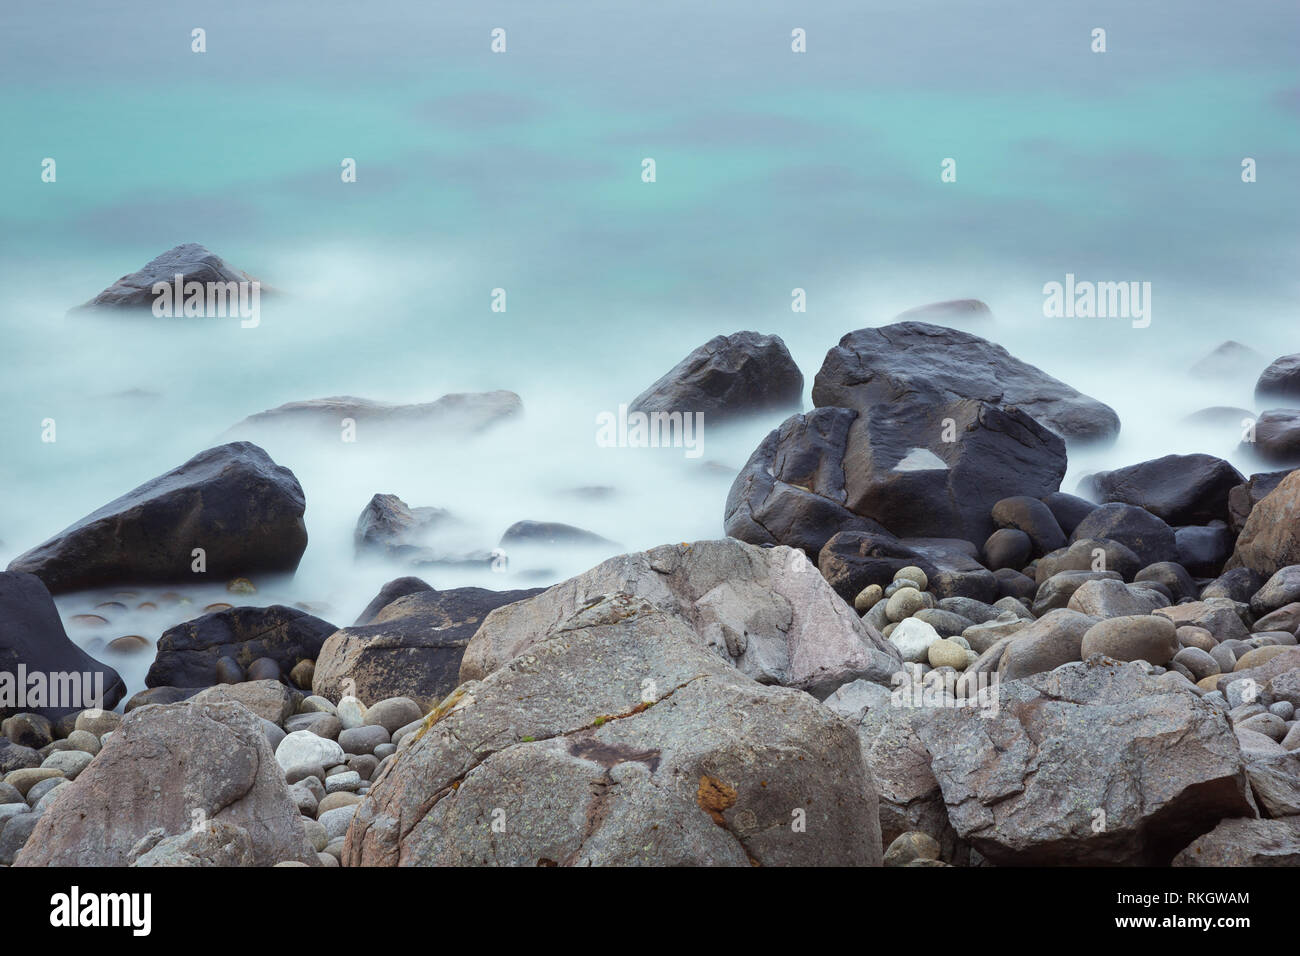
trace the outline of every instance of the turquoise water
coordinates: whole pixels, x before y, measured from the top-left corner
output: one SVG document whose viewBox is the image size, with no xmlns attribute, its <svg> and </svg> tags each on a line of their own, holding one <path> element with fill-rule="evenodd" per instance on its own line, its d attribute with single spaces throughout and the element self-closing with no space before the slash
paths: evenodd
<svg viewBox="0 0 1300 956">
<path fill-rule="evenodd" d="M 0 15 L 0 355 L 0 543 L 2 561 L 209 444 L 242 417 L 285 401 L 348 393 L 395 401 L 430 400 L 448 391 L 510 387 L 524 398 L 526 418 L 474 442 L 358 453 L 267 445 L 304 482 L 311 544 L 296 581 L 266 596 L 329 601 L 348 619 L 395 569 L 352 566 L 349 530 L 371 493 L 385 491 L 464 515 L 487 547 L 518 518 L 573 521 L 631 548 L 719 534 L 728 477 L 776 420 L 709 434 L 703 459 L 595 448 L 593 423 L 711 336 L 747 327 L 783 335 L 811 384 L 824 352 L 846 332 L 932 300 L 977 296 L 992 305 L 998 324 L 978 331 L 1119 410 L 1125 432 L 1114 448 L 1074 456 L 1067 491 L 1081 472 L 1183 450 L 1232 455 L 1236 435 L 1193 433 L 1176 423 L 1185 412 L 1216 402 L 1250 407 L 1252 380 L 1220 387 L 1190 380 L 1183 369 L 1222 340 L 1235 337 L 1271 356 L 1296 350 L 1300 128 L 1300 7 L 1272 2 L 1099 3 L 1069 10 L 1034 2 L 766 3 L 282 3 L 237 2 L 8 4 Z M 64 312 L 172 245 L 193 240 L 285 292 L 252 331 L 220 320 L 200 326 L 65 317 Z M 1153 283 L 1153 323 L 1145 330 L 1116 319 L 1043 319 L 1042 285 L 1065 276 Z M 591 483 L 618 487 L 610 500 L 586 504 L 562 491 Z M 601 555 L 558 556 L 548 573 L 574 573 Z M 448 572 L 433 583 L 520 584 Z M 190 53 L 191 28 L 206 28 L 208 53 Z M 1243 156 L 1258 160 L 1259 182 L 1240 182 Z M 1107 28 L 1108 53 L 1090 52 L 1090 31 Z M 489 52 L 492 28 L 507 29 L 507 53 Z M 807 289 L 808 313 L 790 312 L 792 288 Z M 808 53 L 790 52 L 792 28 L 807 30 Z M 943 158 L 957 159 L 957 183 L 939 182 Z M 40 421 L 57 420 L 58 442 L 40 443 Z M 357 159 L 357 183 L 339 181 L 344 157 Z M 507 289 L 508 312 L 490 311 L 491 290 Z M 657 182 L 641 182 L 642 158 L 656 159 Z M 40 181 L 43 158 L 57 160 L 57 182 Z"/>
</svg>

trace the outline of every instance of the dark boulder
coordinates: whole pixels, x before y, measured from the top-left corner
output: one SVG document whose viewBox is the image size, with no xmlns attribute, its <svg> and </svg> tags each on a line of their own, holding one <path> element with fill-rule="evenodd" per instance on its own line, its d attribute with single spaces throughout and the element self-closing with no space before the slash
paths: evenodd
<svg viewBox="0 0 1300 956">
<path fill-rule="evenodd" d="M 597 534 L 571 525 L 555 522 L 544 522 L 525 520 L 513 523 L 503 534 L 498 545 L 502 547 L 541 547 L 614 546 L 613 542 Z"/>
<path fill-rule="evenodd" d="M 535 596 L 545 589 L 501 591 L 467 587 L 454 589 L 416 591 L 390 602 L 368 624 L 341 629 L 329 636 L 316 659 L 312 692 L 336 701 L 345 694 L 353 694 L 368 704 L 394 697 L 410 697 L 429 707 L 458 686 L 459 672 L 465 648 L 488 613 L 497 608 Z"/>
<path fill-rule="evenodd" d="M 122 679 L 112 667 L 97 661 L 78 647 L 68 638 L 49 592 L 39 578 L 27 573 L 0 572 L 0 719 L 21 712 L 36 713 L 53 720 L 67 714 L 95 707 L 111 709 L 123 698 L 126 689 Z M 38 675 L 40 684 L 32 683 L 32 677 Z"/>
<path fill-rule="evenodd" d="M 265 572 L 293 572 L 307 545 L 304 492 L 290 470 L 275 464 L 262 448 L 244 441 L 207 449 L 184 464 L 114 500 L 13 561 L 8 570 L 35 573 L 53 593 L 110 585 L 230 579 Z M 194 548 L 205 551 L 206 573 L 193 572 Z"/>
<path fill-rule="evenodd" d="M 405 439 L 448 439 L 479 433 L 499 423 L 519 417 L 522 413 L 522 399 L 513 391 L 498 390 L 478 393 L 452 393 L 426 403 L 395 404 L 352 396 L 337 396 L 291 402 L 247 417 L 229 430 L 230 435 L 256 434 L 265 430 L 277 434 L 288 433 L 338 441 L 345 419 L 355 423 L 358 436 Z"/>
<path fill-rule="evenodd" d="M 1171 603 L 1177 603 L 1185 599 L 1195 600 L 1198 596 L 1198 590 L 1188 570 L 1177 562 L 1159 562 L 1143 568 L 1134 578 L 1134 582 L 1145 582 L 1161 585 L 1167 590 Z"/>
<path fill-rule="evenodd" d="M 1252 452 L 1261 460 L 1273 464 L 1295 466 L 1300 464 L 1300 410 L 1284 408 L 1265 411 L 1256 419 L 1253 437 L 1255 441 L 1243 440 L 1241 447 L 1243 451 Z"/>
<path fill-rule="evenodd" d="M 1255 505 L 1277 487 L 1290 472 L 1289 470 L 1253 474 L 1246 482 L 1235 487 L 1229 493 L 1229 513 L 1228 522 L 1233 535 L 1239 535 Z"/>
<path fill-rule="evenodd" d="M 803 376 L 780 337 L 744 330 L 727 336 L 719 335 L 696 349 L 629 404 L 629 412 L 703 414 L 705 423 L 716 423 L 749 415 L 797 409 L 802 400 Z"/>
<path fill-rule="evenodd" d="M 1055 551 L 1038 560 L 1035 567 L 1035 580 L 1040 585 L 1050 577 L 1063 571 L 1115 571 L 1126 581 L 1131 581 L 1135 575 L 1144 565 L 1140 558 L 1130 549 L 1117 540 L 1080 538 L 1065 548 Z"/>
<path fill-rule="evenodd" d="M 1166 522 L 1141 507 L 1117 502 L 1102 505 L 1077 526 L 1072 536 L 1072 541 L 1087 539 L 1108 539 L 1117 541 L 1133 551 L 1144 565 L 1165 561 L 1177 561 L 1177 545 L 1174 531 Z"/>
<path fill-rule="evenodd" d="M 1281 356 L 1274 360 L 1260 375 L 1256 383 L 1255 394 L 1257 402 L 1300 399 L 1300 353 Z"/>
<path fill-rule="evenodd" d="M 979 548 L 965 539 L 931 538 L 905 538 L 900 542 L 915 551 L 935 567 L 934 574 L 927 573 L 929 591 L 939 598 L 967 598 L 990 604 L 998 598 L 998 584 L 995 575 L 978 561 Z"/>
<path fill-rule="evenodd" d="M 267 657 L 279 664 L 283 673 L 288 673 L 303 659 L 315 660 L 325 640 L 337 630 L 336 626 L 297 609 L 279 605 L 266 607 L 236 607 L 210 613 L 164 631 L 158 642 L 156 657 L 144 681 L 149 688 L 168 686 L 181 688 L 206 687 L 218 683 L 218 659 L 229 657 L 246 670 L 256 660 Z"/>
<path fill-rule="evenodd" d="M 124 276 L 81 306 L 77 310 L 114 309 L 151 309 L 155 301 L 154 285 L 161 282 L 172 288 L 179 273 L 183 282 L 220 283 L 257 281 L 244 272 L 234 268 L 199 243 L 186 243 L 172 248 L 153 259 L 136 272 Z M 270 292 L 268 288 L 261 288 L 261 293 Z"/>
<path fill-rule="evenodd" d="M 1070 535 L 1083 520 L 1097 508 L 1097 504 L 1074 495 L 1060 491 L 1044 496 L 1041 500 L 1049 508 L 1064 534 Z"/>
<path fill-rule="evenodd" d="M 1248 603 L 1264 583 L 1265 577 L 1248 568 L 1242 567 L 1226 571 L 1202 588 L 1200 598 L 1204 601 L 1217 597 L 1226 598 L 1238 603 Z"/>
<path fill-rule="evenodd" d="M 434 507 L 411 508 L 395 494 L 376 494 L 361 512 L 354 533 L 354 545 L 357 555 L 380 554 L 388 556 L 407 556 L 413 551 L 426 550 L 424 546 L 426 537 L 430 531 L 450 516 L 446 510 Z"/>
<path fill-rule="evenodd" d="M 724 527 L 727 535 L 749 543 L 761 545 L 785 544 L 803 550 L 815 563 L 823 546 L 838 532 L 856 532 L 893 537 L 881 524 L 848 511 L 844 483 L 844 462 L 849 429 L 858 414 L 848 409 L 824 408 L 792 416 L 764 439 L 734 481 L 726 501 Z"/>
<path fill-rule="evenodd" d="M 353 623 L 355 627 L 372 623 L 380 611 L 398 599 L 410 594 L 434 590 L 431 585 L 417 577 L 407 576 L 392 580 L 386 583 Z"/>
<path fill-rule="evenodd" d="M 1232 550 L 1233 538 L 1226 524 L 1222 522 L 1214 522 L 1205 526 L 1186 526 L 1175 529 L 1178 563 L 1195 577 L 1212 577 L 1218 574 Z"/>
<path fill-rule="evenodd" d="M 865 413 L 872 406 L 908 403 L 919 400 L 942 403 L 970 399 L 1006 407 L 1013 406 L 1069 441 L 1112 440 L 1121 426 L 1113 409 L 1081 393 L 1031 365 L 1017 359 L 1000 346 L 972 334 L 921 322 L 903 322 L 879 328 L 862 329 L 847 334 L 829 351 L 813 385 L 814 405 L 846 407 Z"/>
<path fill-rule="evenodd" d="M 1081 483 L 1080 491 L 1100 502 L 1135 505 L 1143 508 L 1170 524 L 1205 524 L 1212 520 L 1226 520 L 1228 516 L 1228 497 L 1231 489 L 1246 480 L 1229 462 L 1209 455 L 1193 454 L 1189 455 L 1171 455 L 1114 470 L 1095 473 Z"/>
<path fill-rule="evenodd" d="M 1033 550 L 1033 542 L 1026 532 L 1013 528 L 998 528 L 985 542 L 982 550 L 985 559 L 984 563 L 991 570 L 1013 569 L 1018 571 L 1027 565 Z"/>
<path fill-rule="evenodd" d="M 1237 380 L 1256 373 L 1267 361 L 1265 357 L 1254 349 L 1233 340 L 1228 340 L 1221 344 L 1189 368 L 1189 372 L 1198 379 Z"/>
<path fill-rule="evenodd" d="M 994 504 L 990 515 L 999 529 L 1015 529 L 1025 533 L 1030 539 L 1032 546 L 1031 556 L 1040 556 L 1066 546 L 1067 542 L 1066 535 L 1050 508 L 1041 500 L 1028 496 L 1017 496 L 1003 499 Z"/>
<path fill-rule="evenodd" d="M 836 534 L 821 548 L 817 567 L 839 596 L 852 605 L 857 594 L 872 583 L 884 587 L 892 582 L 897 571 L 908 566 L 919 566 L 929 579 L 938 575 L 938 569 L 925 557 L 887 533 L 844 531 Z"/>
<path fill-rule="evenodd" d="M 910 403 L 897 407 L 878 405 L 860 414 L 850 426 L 843 467 L 847 509 L 875 521 L 900 537 L 959 537 L 971 542 L 982 542 L 995 528 L 990 512 L 998 500 L 1021 495 L 1039 497 L 1057 489 L 1066 467 L 1065 445 L 1060 438 L 1017 409 L 1002 409 L 984 402 L 964 400 L 942 404 Z"/>
</svg>

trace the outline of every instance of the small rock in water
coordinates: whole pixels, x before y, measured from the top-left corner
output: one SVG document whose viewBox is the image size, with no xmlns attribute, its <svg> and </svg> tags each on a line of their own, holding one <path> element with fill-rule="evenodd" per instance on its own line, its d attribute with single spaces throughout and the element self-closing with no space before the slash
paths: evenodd
<svg viewBox="0 0 1300 956">
<path fill-rule="evenodd" d="M 236 594 L 253 594 L 257 593 L 257 589 L 249 579 L 243 577 L 239 577 L 227 582 L 226 589 L 229 593 Z"/>
</svg>

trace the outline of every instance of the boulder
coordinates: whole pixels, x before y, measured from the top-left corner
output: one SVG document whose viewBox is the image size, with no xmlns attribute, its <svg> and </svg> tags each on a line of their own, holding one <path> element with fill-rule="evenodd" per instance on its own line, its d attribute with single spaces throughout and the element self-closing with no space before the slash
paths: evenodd
<svg viewBox="0 0 1300 956">
<path fill-rule="evenodd" d="M 990 512 L 998 500 L 1019 495 L 1038 497 L 1057 489 L 1067 463 L 1063 441 L 1019 410 L 968 400 L 938 404 L 915 402 L 895 406 L 878 405 L 861 412 L 850 426 L 843 461 L 845 504 L 851 512 L 872 519 L 900 537 L 959 537 L 971 542 L 982 542 L 995 528 Z"/>
<path fill-rule="evenodd" d="M 991 518 L 999 529 L 1015 529 L 1024 533 L 1031 539 L 1033 547 L 1032 556 L 1040 556 L 1067 546 L 1066 535 L 1050 508 L 1041 500 L 1027 496 L 1017 496 L 1000 500 L 992 506 Z"/>
<path fill-rule="evenodd" d="M 108 738 L 94 762 L 72 782 L 61 787 L 59 798 L 48 807 L 18 858 L 16 866 L 124 866 L 133 848 L 156 827 L 169 837 L 186 833 L 198 821 L 224 822 L 245 829 L 251 839 L 255 866 L 268 866 L 287 859 L 314 865 L 315 855 L 305 838 L 298 814 L 257 717 L 235 702 L 163 704 L 131 712 Z"/>
<path fill-rule="evenodd" d="M 1255 505 L 1272 491 L 1290 472 L 1289 468 L 1278 471 L 1253 474 L 1246 482 L 1233 488 L 1229 494 L 1229 527 L 1234 536 L 1239 535 Z"/>
<path fill-rule="evenodd" d="M 1099 619 L 1150 614 L 1158 608 L 1169 606 L 1168 600 L 1156 592 L 1111 579 L 1085 581 L 1071 596 L 1067 604 L 1068 609 Z"/>
<path fill-rule="evenodd" d="M 245 669 L 258 659 L 269 658 L 280 665 L 282 672 L 287 673 L 302 659 L 316 659 L 327 637 L 337 630 L 335 626 L 300 610 L 280 605 L 265 607 L 235 607 L 210 613 L 168 629 L 159 638 L 156 656 L 145 677 L 146 687 L 204 687 L 218 683 L 218 660 L 223 657 L 231 659 Z"/>
<path fill-rule="evenodd" d="M 199 243 L 185 243 L 160 254 L 137 271 L 122 277 L 87 302 L 71 311 L 123 309 L 141 310 L 152 309 L 156 297 L 153 288 L 156 283 L 165 283 L 170 289 L 174 286 L 178 274 L 184 283 L 195 282 L 202 283 L 206 288 L 209 283 L 250 282 L 256 281 L 246 273 L 231 266 Z M 260 292 L 270 292 L 266 287 Z"/>
<path fill-rule="evenodd" d="M 275 464 L 261 448 L 244 441 L 206 449 L 179 467 L 144 484 L 85 517 L 10 563 L 9 570 L 36 573 L 53 594 L 108 585 L 223 580 L 265 572 L 293 572 L 307 546 L 304 493 L 291 471 Z M 207 571 L 198 574 L 192 570 L 194 548 L 203 548 Z"/>
<path fill-rule="evenodd" d="M 1289 565 L 1279 569 L 1264 581 L 1255 591 L 1249 600 L 1251 610 L 1257 617 L 1262 617 L 1293 602 L 1300 601 L 1300 565 Z"/>
<path fill-rule="evenodd" d="M 483 679 L 464 685 L 432 715 L 356 807 L 343 850 L 344 865 L 880 865 L 882 856 L 876 792 L 854 732 L 839 718 L 797 690 L 758 685 L 704 647 L 685 620 L 633 595 L 615 594 L 590 601 L 557 620 L 547 636 L 526 642 L 528 653 L 504 663 Z M 483 820 L 502 819 L 509 837 L 501 840 Z M 545 780 L 545 786 L 517 786 L 519 780 Z"/>
<path fill-rule="evenodd" d="M 513 523 L 503 534 L 499 543 L 501 547 L 571 547 L 578 546 L 595 547 L 614 546 L 613 542 L 597 534 L 571 525 L 555 522 L 543 522 L 526 520 Z"/>
<path fill-rule="evenodd" d="M 1253 376 L 1267 363 L 1267 359 L 1253 348 L 1232 340 L 1227 340 L 1188 368 L 1188 372 L 1197 380 L 1210 379 L 1228 381 L 1235 381 L 1247 376 Z"/>
<path fill-rule="evenodd" d="M 1236 603 L 1248 603 L 1264 582 L 1265 578 L 1248 568 L 1241 567 L 1224 572 L 1201 589 L 1201 598 L 1207 600 L 1211 598 L 1225 598 Z"/>
<path fill-rule="evenodd" d="M 1300 354 L 1290 354 L 1279 357 L 1266 367 L 1257 380 L 1255 390 L 1256 402 L 1264 402 L 1279 399 L 1288 401 L 1300 398 Z"/>
<path fill-rule="evenodd" d="M 875 584 L 886 587 L 893 581 L 896 573 L 904 567 L 913 566 L 920 567 L 928 578 L 937 575 L 938 571 L 928 560 L 887 532 L 842 531 L 831 537 L 821 549 L 818 558 L 818 568 L 835 591 L 846 601 L 853 601 L 868 585 Z"/>
<path fill-rule="evenodd" d="M 234 435 L 264 433 L 281 434 L 285 432 L 338 442 L 345 419 L 354 422 L 358 435 L 383 439 L 452 439 L 482 432 L 499 423 L 520 417 L 523 409 L 520 397 L 512 391 L 498 390 L 488 392 L 447 394 L 431 402 L 410 404 L 395 404 L 352 396 L 336 396 L 288 403 L 250 416 L 233 426 L 227 434 Z"/>
<path fill-rule="evenodd" d="M 1300 470 L 1289 474 L 1253 508 L 1243 527 L 1232 556 L 1225 565 L 1225 570 L 1241 567 L 1246 567 L 1265 577 L 1271 576 L 1284 567 L 1300 563 Z"/>
<path fill-rule="evenodd" d="M 1040 585 L 1055 575 L 1065 571 L 1112 571 L 1125 580 L 1132 580 L 1144 565 L 1137 555 L 1129 548 L 1117 541 L 1105 539 L 1080 538 L 1068 546 L 1045 555 L 1036 562 L 1034 573 L 1036 582 Z"/>
<path fill-rule="evenodd" d="M 703 414 L 705 423 L 714 424 L 746 416 L 797 409 L 802 399 L 803 377 L 784 343 L 778 336 L 743 331 L 726 336 L 718 335 L 694 350 L 630 403 L 628 412 Z"/>
<path fill-rule="evenodd" d="M 988 568 L 994 571 L 1005 569 L 1019 570 L 1027 565 L 1033 552 L 1033 541 L 1024 531 L 1008 528 L 999 528 L 986 539 L 982 549 L 984 561 Z"/>
<path fill-rule="evenodd" d="M 1041 500 L 1050 510 L 1064 534 L 1071 535 L 1080 522 L 1096 509 L 1097 504 L 1074 495 L 1059 491 L 1045 496 Z"/>
<path fill-rule="evenodd" d="M 67 635 L 51 595 L 41 580 L 32 574 L 0 571 L 0 720 L 21 712 L 30 712 L 52 719 L 90 708 L 112 709 L 122 699 L 126 690 L 123 680 L 113 668 L 96 660 L 72 642 Z"/>
<path fill-rule="evenodd" d="M 1167 664 L 1180 649 L 1176 636 L 1176 628 L 1169 619 L 1154 614 L 1140 614 L 1107 618 L 1092 625 L 1083 636 L 1079 657 L 1085 660 L 1100 654 L 1118 661 L 1142 661 L 1159 666 Z"/>
<path fill-rule="evenodd" d="M 542 589 L 500 591 L 471 587 L 442 590 L 417 591 L 394 600 L 378 612 L 371 623 L 337 630 L 325 640 L 316 658 L 312 692 L 335 701 L 349 693 L 371 703 L 391 697 L 410 697 L 431 705 L 458 685 L 462 657 L 468 642 L 492 610 L 540 594 Z"/>
<path fill-rule="evenodd" d="M 1262 462 L 1293 467 L 1300 464 L 1300 410 L 1287 408 L 1268 410 L 1259 415 L 1255 422 L 1252 438 L 1242 442 L 1241 449 L 1246 452 L 1253 452 Z"/>
<path fill-rule="evenodd" d="M 1113 571 L 1062 571 L 1053 575 L 1041 584 L 1037 590 L 1032 609 L 1034 615 L 1040 617 L 1052 610 L 1066 608 L 1076 592 L 1085 584 L 1092 581 L 1113 580 L 1121 583 L 1119 574 Z"/>
<path fill-rule="evenodd" d="M 752 544 L 767 545 L 783 544 L 803 550 L 811 561 L 818 561 L 821 548 L 839 532 L 856 532 L 892 535 L 881 524 L 848 511 L 844 479 L 844 462 L 849 429 L 858 414 L 848 409 L 824 408 L 790 417 L 761 442 L 732 484 L 725 506 L 724 527 L 727 535 Z"/>
<path fill-rule="evenodd" d="M 1097 622 L 1096 618 L 1068 609 L 1051 610 L 1035 621 L 1009 631 L 1013 638 L 1003 651 L 997 666 L 997 672 L 1002 680 L 1015 680 L 1051 670 L 1066 664 L 1079 661 L 1084 634 Z"/>
<path fill-rule="evenodd" d="M 1226 717 L 1180 676 L 1152 676 L 1143 664 L 1101 661 L 1071 664 L 1001 685 L 999 710 L 993 715 L 963 708 L 927 708 L 915 723 L 915 735 L 931 756 L 930 767 L 941 788 L 951 823 L 959 836 L 995 865 L 1048 865 L 1067 860 L 1073 865 L 1161 864 L 1225 816 L 1253 814 L 1244 766 Z"/>
<path fill-rule="evenodd" d="M 218 701 L 233 701 L 242 705 L 257 716 L 280 728 L 293 713 L 296 702 L 294 694 L 283 684 L 276 680 L 251 681 L 237 684 L 219 685 L 204 689 L 190 699 L 195 703 Z"/>
<path fill-rule="evenodd" d="M 1172 865 L 1180 867 L 1282 866 L 1293 867 L 1300 865 L 1300 816 L 1275 820 L 1257 819 L 1242 817 L 1222 820 L 1213 830 L 1196 838 L 1172 860 Z"/>
<path fill-rule="evenodd" d="M 1174 529 L 1178 558 L 1177 563 L 1185 568 L 1187 572 L 1198 577 L 1216 577 L 1232 551 L 1233 539 L 1230 530 L 1224 523 L 1216 521 L 1206 526 L 1187 526 Z"/>
<path fill-rule="evenodd" d="M 381 611 L 399 598 L 418 592 L 434 590 L 431 585 L 417 577 L 405 576 L 387 582 L 353 623 L 356 626 L 372 623 Z"/>
<path fill-rule="evenodd" d="M 888 684 L 900 661 L 886 641 L 834 592 L 825 579 L 796 551 L 783 547 L 764 549 L 730 539 L 665 546 L 613 558 L 530 599 L 493 610 L 470 641 L 460 669 L 460 681 L 479 680 L 552 634 L 559 623 L 602 595 L 624 590 L 688 621 L 701 643 L 757 681 L 796 687 L 822 697 L 858 676 Z"/>
<path fill-rule="evenodd" d="M 426 545 L 427 537 L 432 530 L 449 518 L 449 513 L 444 509 L 429 507 L 411 508 L 395 494 L 376 494 L 361 512 L 354 533 L 354 548 L 358 556 L 373 554 L 398 558 L 410 558 L 427 554 L 432 557 L 432 552 Z"/>
<path fill-rule="evenodd" d="M 162 827 L 154 828 L 133 847 L 128 857 L 128 865 L 134 867 L 248 867 L 256 865 L 254 849 L 248 832 L 242 827 L 223 821 L 210 821 L 196 829 L 169 836 Z"/>
<path fill-rule="evenodd" d="M 1176 561 L 1178 556 L 1174 530 L 1162 519 L 1138 506 L 1116 502 L 1104 504 L 1096 509 L 1076 527 L 1071 537 L 1074 542 L 1085 539 L 1107 539 L 1119 542 L 1136 554 L 1142 566 L 1164 561 Z"/>
<path fill-rule="evenodd" d="M 1113 440 L 1119 432 L 1119 418 L 1112 409 L 1009 354 L 1004 348 L 977 336 L 936 325 L 912 321 L 847 333 L 828 353 L 814 383 L 812 394 L 814 405 L 852 408 L 864 414 L 874 406 L 927 401 L 941 403 L 970 400 L 1016 409 L 1069 441 Z"/>
<path fill-rule="evenodd" d="M 904 538 L 901 543 L 917 552 L 926 564 L 934 566 L 933 572 L 927 573 L 928 589 L 939 599 L 961 597 L 987 604 L 997 599 L 999 590 L 996 576 L 978 561 L 978 547 L 966 540 L 942 538 Z"/>
<path fill-rule="evenodd" d="M 1145 509 L 1169 524 L 1205 524 L 1212 520 L 1226 520 L 1229 514 L 1228 499 L 1230 490 L 1246 480 L 1228 461 L 1205 454 L 1172 455 L 1113 470 L 1093 473 L 1081 485 L 1081 491 L 1098 502 L 1134 505 Z"/>
</svg>

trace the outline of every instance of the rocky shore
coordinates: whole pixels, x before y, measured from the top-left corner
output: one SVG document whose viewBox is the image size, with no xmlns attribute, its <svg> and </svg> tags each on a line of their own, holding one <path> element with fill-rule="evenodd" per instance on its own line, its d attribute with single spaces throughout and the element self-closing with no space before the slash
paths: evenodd
<svg viewBox="0 0 1300 956">
<path fill-rule="evenodd" d="M 989 312 L 966 302 L 924 307 L 894 324 L 851 332 L 829 351 L 812 384 L 813 409 L 798 411 L 803 378 L 781 339 L 748 331 L 709 340 L 632 401 L 647 413 L 774 420 L 719 507 L 722 537 L 616 555 L 551 586 L 512 590 L 433 587 L 441 563 L 493 560 L 494 550 L 449 553 L 437 544 L 448 513 L 382 493 L 358 503 L 357 558 L 410 565 L 419 575 L 392 579 L 351 624 L 331 623 L 329 608 L 237 604 L 266 575 L 294 573 L 307 546 L 305 492 L 293 474 L 247 440 L 217 446 L 115 500 L 15 559 L 0 581 L 0 866 L 795 865 L 881 866 L 1292 865 L 1300 862 L 1300 478 L 1300 409 L 1300 356 L 1281 356 L 1260 376 L 1256 459 L 1272 468 L 1248 476 L 1212 453 L 1118 463 L 1062 490 L 1071 448 L 1112 442 L 1122 427 L 1116 412 L 981 337 L 916 319 Z M 155 655 L 139 688 L 71 640 L 52 596 L 116 587 L 151 605 L 159 588 L 182 592 L 197 579 L 227 583 L 230 597 L 142 642 Z M 300 421 L 321 430 L 346 410 L 453 427 L 450 409 L 467 405 L 474 428 L 518 412 L 517 395 L 497 394 L 396 410 L 349 398 L 293 404 L 242 423 L 241 430 Z M 499 546 L 616 548 L 605 536 L 556 522 L 518 521 Z"/>
</svg>

